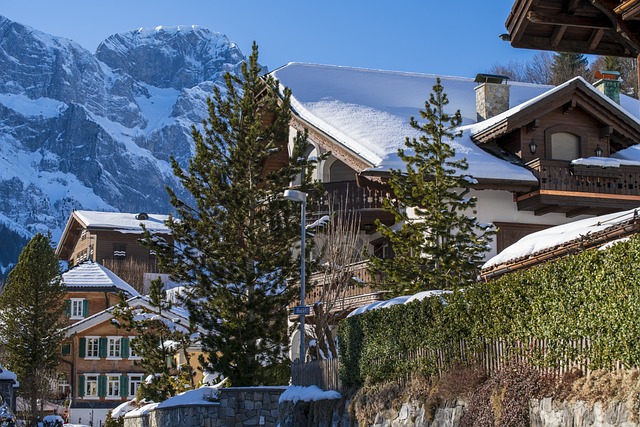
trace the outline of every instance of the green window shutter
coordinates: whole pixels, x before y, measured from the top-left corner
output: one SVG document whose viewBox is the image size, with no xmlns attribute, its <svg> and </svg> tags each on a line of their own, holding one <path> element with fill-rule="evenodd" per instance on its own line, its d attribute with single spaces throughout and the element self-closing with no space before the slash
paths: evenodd
<svg viewBox="0 0 640 427">
<path fill-rule="evenodd" d="M 121 357 L 124 358 L 128 358 L 129 356 L 129 338 L 125 337 L 124 336 L 121 340 Z"/>
<path fill-rule="evenodd" d="M 83 375 L 79 375 L 78 380 L 78 388 L 77 393 L 78 397 L 84 397 L 85 391 L 85 376 Z"/>
<path fill-rule="evenodd" d="M 89 315 L 89 301 L 90 300 L 86 299 L 84 300 L 83 301 L 83 317 L 88 317 Z"/>
<path fill-rule="evenodd" d="M 107 349 L 108 341 L 106 337 L 103 337 L 99 338 L 99 358 L 103 358 L 107 357 Z"/>
<path fill-rule="evenodd" d="M 128 397 L 128 376 L 124 374 L 120 376 L 120 396 L 125 398 Z"/>
<path fill-rule="evenodd" d="M 98 395 L 101 397 L 105 397 L 106 395 L 107 376 L 101 375 L 99 376 L 98 377 Z"/>
<path fill-rule="evenodd" d="M 71 317 L 71 302 L 68 298 L 67 300 L 64 300 L 65 312 L 67 317 Z"/>
<path fill-rule="evenodd" d="M 71 354 L 71 344 L 67 343 L 65 344 L 63 344 L 61 349 L 61 353 L 63 356 L 67 356 Z"/>
<path fill-rule="evenodd" d="M 84 358 L 86 355 L 86 338 L 80 338 L 79 341 L 79 357 Z"/>
</svg>

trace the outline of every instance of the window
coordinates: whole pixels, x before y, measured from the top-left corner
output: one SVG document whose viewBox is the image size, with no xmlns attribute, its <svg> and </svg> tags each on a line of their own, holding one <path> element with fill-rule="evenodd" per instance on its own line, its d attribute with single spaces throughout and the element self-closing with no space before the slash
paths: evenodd
<svg viewBox="0 0 640 427">
<path fill-rule="evenodd" d="M 107 374 L 106 385 L 107 385 L 106 390 L 106 398 L 120 398 L 120 374 Z"/>
<path fill-rule="evenodd" d="M 85 378 L 84 397 L 98 397 L 98 374 L 86 374 Z"/>
<path fill-rule="evenodd" d="M 71 388 L 69 383 L 67 379 L 58 379 L 57 386 L 57 391 L 59 396 L 65 396 L 62 398 L 69 396 L 69 395 Z"/>
<path fill-rule="evenodd" d="M 140 356 L 136 353 L 133 342 L 134 342 L 135 337 L 129 337 L 129 356 L 127 356 L 131 359 L 140 359 Z"/>
<path fill-rule="evenodd" d="M 576 135 L 565 132 L 556 132 L 551 135 L 551 158 L 555 160 L 573 160 L 580 157 L 580 138 Z"/>
<path fill-rule="evenodd" d="M 110 358 L 120 358 L 121 356 L 121 337 L 109 337 L 108 340 L 108 344 L 107 357 Z"/>
<path fill-rule="evenodd" d="M 86 337 L 86 358 L 99 358 L 99 338 L 97 337 Z"/>
<path fill-rule="evenodd" d="M 129 374 L 129 377 L 128 398 L 132 398 L 136 396 L 138 389 L 140 385 L 143 380 L 143 374 Z"/>
<path fill-rule="evenodd" d="M 85 299 L 72 298 L 70 301 L 70 319 L 81 319 L 86 317 L 85 304 L 86 306 Z"/>
</svg>

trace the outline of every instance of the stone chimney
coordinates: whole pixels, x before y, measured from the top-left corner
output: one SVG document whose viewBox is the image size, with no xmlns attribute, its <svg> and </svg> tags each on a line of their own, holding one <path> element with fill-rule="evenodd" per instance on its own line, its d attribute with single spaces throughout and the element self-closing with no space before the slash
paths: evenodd
<svg viewBox="0 0 640 427">
<path fill-rule="evenodd" d="M 474 81 L 480 84 L 475 88 L 476 94 L 476 102 L 477 122 L 483 121 L 501 113 L 509 109 L 510 86 L 507 83 L 508 77 L 499 75 L 483 74 L 478 74 Z"/>
<path fill-rule="evenodd" d="M 618 104 L 620 104 L 620 90 L 621 86 L 620 73 L 621 72 L 613 71 L 602 70 L 595 73 L 595 78 L 598 79 L 594 84 L 594 87 Z"/>
</svg>

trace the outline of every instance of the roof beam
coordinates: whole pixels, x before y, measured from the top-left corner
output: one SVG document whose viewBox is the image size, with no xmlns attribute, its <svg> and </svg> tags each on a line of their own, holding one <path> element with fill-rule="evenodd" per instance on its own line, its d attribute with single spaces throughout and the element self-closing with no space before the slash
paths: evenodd
<svg viewBox="0 0 640 427">
<path fill-rule="evenodd" d="M 549 213 L 553 213 L 558 211 L 558 205 L 549 205 L 542 208 L 535 210 L 534 213 L 535 216 L 541 216 Z"/>
<path fill-rule="evenodd" d="M 594 30 L 588 42 L 589 48 L 590 50 L 594 50 L 596 49 L 605 33 L 605 29 L 596 29 L 598 30 Z"/>
<path fill-rule="evenodd" d="M 533 23 L 542 24 L 583 28 L 601 29 L 605 30 L 614 29 L 610 21 L 601 19 L 564 14 L 546 15 L 532 11 L 527 12 L 527 19 Z"/>
<path fill-rule="evenodd" d="M 557 48 L 562 39 L 563 36 L 567 28 L 567 26 L 563 25 L 556 27 L 551 37 L 551 45 L 554 49 Z"/>
<path fill-rule="evenodd" d="M 568 0 L 565 4 L 565 12 L 570 14 L 574 13 L 581 1 L 582 0 Z"/>
</svg>

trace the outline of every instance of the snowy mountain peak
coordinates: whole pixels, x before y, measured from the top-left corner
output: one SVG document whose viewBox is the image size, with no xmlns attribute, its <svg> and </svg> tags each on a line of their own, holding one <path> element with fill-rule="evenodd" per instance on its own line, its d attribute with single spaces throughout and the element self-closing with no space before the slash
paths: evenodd
<svg viewBox="0 0 640 427">
<path fill-rule="evenodd" d="M 118 69 L 139 81 L 165 88 L 183 89 L 194 86 L 204 81 L 218 81 L 226 71 L 234 71 L 245 58 L 236 45 L 224 35 L 193 25 L 186 26 L 143 28 L 110 36 L 98 46 L 96 53 L 98 59 L 114 69 Z"/>
<path fill-rule="evenodd" d="M 132 212 L 168 213 L 170 209 L 165 185 L 180 190 L 169 165 L 170 155 L 185 166 L 192 153 L 191 124 L 200 122 L 207 114 L 206 97 L 211 96 L 213 86 L 220 83 L 224 72 L 238 73 L 244 57 L 238 48 L 223 35 L 195 26 L 164 27 L 136 30 L 111 36 L 100 45 L 95 55 L 72 41 L 43 33 L 0 16 L 0 195 L 0 241 L 0 283 L 7 266 L 15 261 L 22 246 L 35 232 L 52 232 L 54 241 L 59 237 L 71 211 L 75 209 Z"/>
</svg>

